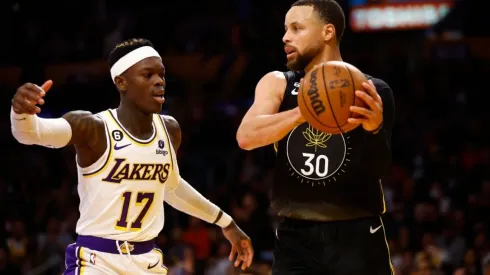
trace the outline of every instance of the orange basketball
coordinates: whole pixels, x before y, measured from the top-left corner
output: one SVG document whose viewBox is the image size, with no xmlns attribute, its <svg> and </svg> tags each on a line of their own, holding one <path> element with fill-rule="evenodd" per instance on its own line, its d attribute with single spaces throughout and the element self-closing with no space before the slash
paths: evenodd
<svg viewBox="0 0 490 275">
<path fill-rule="evenodd" d="M 307 122 L 313 127 L 323 132 L 334 134 L 346 133 L 358 127 L 346 121 L 351 117 L 359 117 L 360 115 L 350 112 L 350 106 L 366 107 L 364 101 L 355 96 L 355 90 L 364 90 L 361 83 L 368 80 L 361 71 L 352 65 L 341 61 L 330 61 L 318 65 L 305 75 L 301 84 L 297 99 L 300 110 Z"/>
</svg>

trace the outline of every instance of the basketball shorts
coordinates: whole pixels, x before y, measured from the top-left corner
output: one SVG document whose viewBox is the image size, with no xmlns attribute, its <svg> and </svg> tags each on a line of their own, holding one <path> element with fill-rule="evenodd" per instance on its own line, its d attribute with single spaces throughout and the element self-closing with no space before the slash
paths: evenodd
<svg viewBox="0 0 490 275">
<path fill-rule="evenodd" d="M 394 275 L 384 228 L 381 217 L 372 217 L 347 221 L 321 222 L 287 219 L 282 222 L 276 231 L 276 236 L 274 252 L 273 275 L 300 275 L 313 274 L 336 275 Z"/>
<path fill-rule="evenodd" d="M 111 275 L 134 274 L 167 274 L 167 269 L 163 262 L 163 253 L 156 246 L 153 240 L 144 242 L 130 242 L 118 241 L 89 236 L 79 236 L 76 243 L 71 244 L 66 248 L 65 257 L 65 263 L 66 269 L 63 275 Z"/>
</svg>

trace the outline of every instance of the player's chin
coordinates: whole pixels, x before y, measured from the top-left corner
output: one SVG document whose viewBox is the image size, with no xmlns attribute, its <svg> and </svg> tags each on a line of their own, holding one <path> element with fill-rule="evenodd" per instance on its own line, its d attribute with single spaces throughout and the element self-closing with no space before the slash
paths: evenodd
<svg viewBox="0 0 490 275">
<path fill-rule="evenodd" d="M 300 67 L 298 62 L 296 58 L 290 60 L 289 61 L 289 58 L 286 64 L 287 68 L 293 71 L 298 71 L 303 69 Z"/>
<path fill-rule="evenodd" d="M 157 113 L 161 112 L 163 103 L 155 102 L 151 102 L 151 103 L 146 105 L 145 108 L 147 113 Z"/>
</svg>

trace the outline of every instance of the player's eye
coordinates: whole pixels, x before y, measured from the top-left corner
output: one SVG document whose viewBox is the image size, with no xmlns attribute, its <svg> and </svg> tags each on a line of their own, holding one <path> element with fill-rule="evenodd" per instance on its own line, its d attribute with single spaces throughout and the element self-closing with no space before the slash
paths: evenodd
<svg viewBox="0 0 490 275">
<path fill-rule="evenodd" d="M 146 76 L 148 79 L 152 79 L 150 78 L 154 75 L 151 73 L 147 73 Z"/>
</svg>

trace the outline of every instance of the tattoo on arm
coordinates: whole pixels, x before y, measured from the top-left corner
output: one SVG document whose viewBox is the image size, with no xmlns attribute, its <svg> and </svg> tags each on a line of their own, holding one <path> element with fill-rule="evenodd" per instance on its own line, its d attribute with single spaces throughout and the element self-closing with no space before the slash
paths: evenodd
<svg viewBox="0 0 490 275">
<path fill-rule="evenodd" d="M 168 116 L 164 116 L 164 121 L 170 137 L 174 150 L 177 152 L 180 146 L 182 137 L 181 129 L 179 124 L 175 119 L 175 118 Z"/>
<path fill-rule="evenodd" d="M 69 144 L 71 144 L 93 148 L 94 145 L 98 143 L 102 133 L 104 133 L 104 125 L 103 121 L 99 118 L 95 116 L 90 112 L 86 111 L 71 111 L 73 112 L 66 113 L 63 117 L 70 125 L 72 129 L 72 137 Z"/>
</svg>

